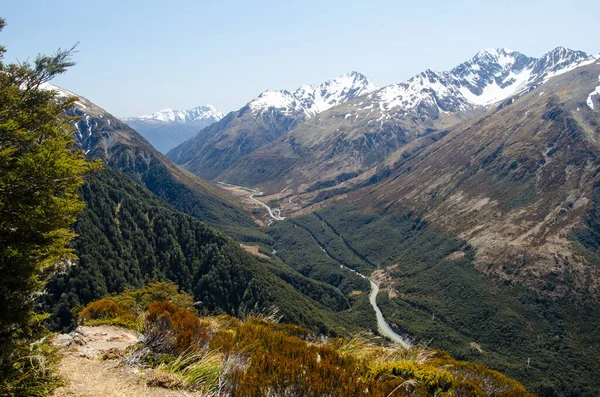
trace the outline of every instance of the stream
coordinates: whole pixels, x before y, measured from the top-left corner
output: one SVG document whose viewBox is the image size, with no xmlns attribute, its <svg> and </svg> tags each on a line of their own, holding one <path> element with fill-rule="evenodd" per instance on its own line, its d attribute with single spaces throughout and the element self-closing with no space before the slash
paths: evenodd
<svg viewBox="0 0 600 397">
<path fill-rule="evenodd" d="M 399 344 L 406 349 L 412 347 L 412 344 L 409 339 L 398 334 L 389 326 L 376 302 L 376 298 L 379 292 L 379 285 L 366 276 L 354 270 L 340 264 L 340 268 L 353 272 L 363 278 L 369 280 L 371 287 L 371 291 L 369 297 L 369 301 L 375 312 L 379 331 L 382 335 Z M 271 219 L 269 225 L 270 225 L 275 221 L 285 220 L 286 218 L 281 216 L 281 208 L 273 209 L 266 204 L 258 200 L 253 196 L 259 196 L 264 193 L 256 189 L 249 188 L 242 186 L 230 184 L 223 182 L 218 182 L 218 184 L 242 189 L 250 193 L 249 198 L 264 207 L 267 211 Z M 326 255 L 330 256 L 324 248 L 319 245 Z"/>
</svg>

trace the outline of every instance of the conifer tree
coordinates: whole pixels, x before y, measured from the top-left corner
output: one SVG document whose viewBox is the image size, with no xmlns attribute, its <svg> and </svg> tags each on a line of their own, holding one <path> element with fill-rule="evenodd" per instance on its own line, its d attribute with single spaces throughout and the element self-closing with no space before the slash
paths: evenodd
<svg viewBox="0 0 600 397">
<path fill-rule="evenodd" d="M 32 342 L 37 336 L 34 325 L 34 303 L 48 276 L 60 266 L 65 266 L 73 257 L 68 245 L 74 235 L 70 228 L 83 205 L 77 194 L 84 173 L 99 165 L 87 162 L 83 153 L 74 147 L 73 130 L 64 114 L 77 98 L 60 98 L 55 91 L 44 89 L 42 85 L 74 64 L 71 60 L 73 49 L 59 50 L 52 56 L 38 55 L 33 62 L 4 64 L 5 47 L 0 46 L 0 379 L 17 355 L 20 347 Z M 5 25 L 5 21 L 0 18 L 0 31 Z"/>
</svg>

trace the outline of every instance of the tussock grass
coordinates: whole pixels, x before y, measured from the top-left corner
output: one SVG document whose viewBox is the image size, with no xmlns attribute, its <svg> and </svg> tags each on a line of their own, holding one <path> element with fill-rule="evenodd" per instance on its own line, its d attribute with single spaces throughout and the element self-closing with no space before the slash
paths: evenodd
<svg viewBox="0 0 600 397">
<path fill-rule="evenodd" d="M 372 336 L 361 332 L 348 339 L 319 337 L 314 332 L 292 324 L 280 324 L 276 311 L 265 312 L 238 319 L 226 315 L 199 318 L 170 302 L 155 302 L 147 304 L 148 310 L 145 319 L 145 331 L 156 334 L 176 348 L 163 349 L 165 345 L 162 341 L 157 351 L 152 338 L 148 338 L 145 348 L 154 358 L 148 363 L 153 367 L 148 384 L 179 389 L 187 389 L 208 395 L 247 396 L 325 396 L 336 397 L 369 396 L 378 397 L 401 396 L 492 396 L 513 397 L 529 395 L 521 384 L 481 365 L 456 360 L 445 352 L 428 349 L 426 345 L 419 345 L 409 349 L 376 345 Z M 177 340 L 186 340 L 185 344 L 178 344 Z"/>
<path fill-rule="evenodd" d="M 59 358 L 56 348 L 51 345 L 45 337 L 44 339 L 34 343 L 23 349 L 23 353 L 15 355 L 15 359 L 5 365 L 4 370 L 0 375 L 0 396 L 10 396 L 11 397 L 24 396 L 38 397 L 47 396 L 55 389 L 62 385 L 62 380 L 58 375 L 57 366 Z"/>
<path fill-rule="evenodd" d="M 205 393 L 212 393 L 216 390 L 220 383 L 224 368 L 222 355 L 216 352 L 206 352 L 193 349 L 190 349 L 169 363 L 164 363 L 158 366 L 158 370 L 172 374 L 179 378 L 184 386 L 191 389 L 201 391 Z"/>
</svg>

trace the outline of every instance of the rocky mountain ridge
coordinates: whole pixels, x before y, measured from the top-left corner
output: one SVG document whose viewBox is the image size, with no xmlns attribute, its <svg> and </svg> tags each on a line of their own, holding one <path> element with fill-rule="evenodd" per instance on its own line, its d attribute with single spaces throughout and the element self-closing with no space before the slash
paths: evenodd
<svg viewBox="0 0 600 397">
<path fill-rule="evenodd" d="M 332 108 L 304 122 L 287 134 L 243 158 L 223 172 L 217 179 L 248 186 L 257 185 L 273 192 L 289 188 L 297 192 L 306 190 L 320 180 L 332 180 L 343 174 L 356 174 L 384 161 L 391 154 L 402 147 L 431 134 L 442 135 L 453 126 L 485 113 L 488 108 L 502 103 L 542 85 L 554 77 L 579 67 L 591 64 L 598 58 L 582 52 L 558 47 L 538 59 L 529 57 L 515 51 L 500 49 L 481 51 L 471 59 L 446 72 L 425 71 L 403 83 L 390 85 Z"/>
<path fill-rule="evenodd" d="M 319 85 L 304 85 L 300 87 L 292 93 L 286 90 L 268 90 L 262 93 L 255 99 L 249 102 L 248 105 L 254 112 L 261 113 L 270 109 L 276 109 L 285 114 L 304 114 L 305 118 L 309 118 L 332 107 L 348 101 L 359 96 L 367 94 L 376 90 L 377 88 L 367 77 L 360 73 L 352 71 L 335 78 L 326 81 Z"/>
<path fill-rule="evenodd" d="M 254 228 L 254 223 L 223 190 L 185 171 L 167 159 L 136 131 L 117 118 L 87 99 L 62 88 L 46 83 L 42 88 L 57 91 L 59 97 L 78 96 L 75 106 L 66 113 L 73 118 L 72 122 L 76 129 L 75 133 L 76 143 L 88 157 L 100 159 L 108 166 L 122 172 L 154 193 L 177 209 L 214 226 L 218 226 L 224 229 L 232 225 Z"/>
<path fill-rule="evenodd" d="M 439 72 L 429 69 L 403 83 L 390 85 L 368 97 L 386 111 L 399 107 L 409 112 L 420 107 L 425 107 L 429 104 L 437 106 L 439 112 L 456 112 L 475 106 L 490 106 L 514 95 L 525 92 L 543 83 L 552 77 L 566 72 L 576 67 L 592 63 L 597 57 L 562 47 L 558 47 L 539 58 L 533 58 L 512 50 L 504 48 L 482 50 L 472 58 L 449 71 Z"/>
<path fill-rule="evenodd" d="M 184 165 L 189 170 L 205 179 L 213 179 L 237 160 L 283 135 L 305 121 L 332 107 L 373 91 L 376 87 L 367 77 L 357 72 L 350 72 L 316 86 L 305 85 L 292 92 L 284 90 L 267 90 L 239 110 L 228 114 L 225 118 L 200 132 L 193 138 L 185 142 L 167 153 L 167 157 L 177 163 Z"/>
</svg>

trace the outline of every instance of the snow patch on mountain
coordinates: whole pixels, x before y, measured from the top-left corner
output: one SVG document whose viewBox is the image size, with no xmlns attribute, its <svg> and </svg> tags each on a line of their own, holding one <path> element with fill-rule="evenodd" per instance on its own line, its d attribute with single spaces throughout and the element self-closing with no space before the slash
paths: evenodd
<svg viewBox="0 0 600 397">
<path fill-rule="evenodd" d="M 45 82 L 40 85 L 40 89 L 47 90 L 51 90 L 56 91 L 58 97 L 64 98 L 65 97 L 78 96 L 73 93 L 65 89 L 56 86 L 50 83 L 46 82 Z"/>
<path fill-rule="evenodd" d="M 318 86 L 306 85 L 300 87 L 294 92 L 294 96 L 300 100 L 306 111 L 309 116 L 313 116 L 330 108 L 362 95 L 367 94 L 378 88 L 365 76 L 357 72 L 350 72 L 343 75 L 325 82 Z"/>
<path fill-rule="evenodd" d="M 202 121 L 206 120 L 216 122 L 224 117 L 223 113 L 216 109 L 213 105 L 208 104 L 185 110 L 175 110 L 167 108 L 151 114 L 137 117 L 132 117 L 124 118 L 123 121 L 141 120 L 158 121 L 170 123 L 175 122 L 185 123 L 195 121 Z"/>
<path fill-rule="evenodd" d="M 62 98 L 74 97 L 78 97 L 79 96 L 67 90 L 47 82 L 40 84 L 40 88 L 44 90 L 52 90 L 56 92 L 57 97 Z M 75 101 L 75 105 L 83 109 L 87 107 L 84 103 L 80 101 Z"/>
<path fill-rule="evenodd" d="M 488 48 L 478 52 L 473 59 L 479 61 L 486 60 L 497 63 L 499 65 L 504 68 L 511 66 L 515 63 L 515 57 L 510 55 L 517 52 L 507 48 Z M 475 64 L 477 70 L 481 70 L 478 64 Z"/>
<path fill-rule="evenodd" d="M 298 103 L 297 99 L 290 92 L 283 90 L 279 91 L 273 90 L 267 90 L 259 95 L 258 97 L 249 103 L 250 108 L 255 111 L 263 111 L 272 108 L 278 109 L 280 111 L 284 114 L 289 115 L 293 114 L 295 110 L 301 107 Z"/>
<path fill-rule="evenodd" d="M 525 88 L 531 76 L 531 70 L 525 70 L 516 73 L 511 71 L 505 78 L 500 78 L 500 81 L 496 80 L 484 87 L 479 95 L 474 94 L 469 88 L 463 86 L 459 89 L 462 95 L 471 103 L 482 106 L 487 106 L 500 101 L 518 93 Z"/>
<path fill-rule="evenodd" d="M 377 88 L 367 77 L 357 72 L 350 72 L 335 78 L 327 81 L 319 85 L 304 85 L 300 87 L 292 93 L 285 90 L 276 91 L 272 90 L 265 91 L 258 97 L 247 105 L 255 112 L 262 113 L 270 109 L 276 109 L 286 115 L 299 114 L 309 118 L 330 108 L 362 95 L 372 92 Z"/>
<path fill-rule="evenodd" d="M 591 63 L 599 58 L 595 56 L 590 56 L 581 51 L 575 51 L 559 46 L 538 59 L 529 57 L 507 48 L 487 49 L 479 51 L 473 58 L 449 71 L 439 72 L 428 70 L 403 83 L 393 84 L 371 94 L 368 99 L 379 103 L 380 110 L 387 111 L 397 108 L 405 112 L 415 111 L 420 108 L 437 108 L 439 112 L 458 111 L 476 107 L 486 107 L 500 102 L 512 96 L 525 92 L 547 81 L 551 78 L 574 69 Z"/>
<path fill-rule="evenodd" d="M 412 78 L 405 83 L 396 84 L 385 87 L 376 94 L 379 101 L 380 111 L 387 111 L 396 107 L 413 108 L 422 102 L 428 102 L 437 105 L 435 100 L 437 96 L 441 97 L 453 94 L 438 73 L 429 69 Z"/>
<path fill-rule="evenodd" d="M 598 56 L 591 56 L 590 59 L 585 60 L 578 63 L 569 64 L 564 66 L 553 71 L 548 72 L 545 76 L 543 82 L 545 83 L 550 79 L 559 75 L 566 73 L 579 67 L 587 65 L 592 63 L 596 60 Z"/>
<path fill-rule="evenodd" d="M 592 100 L 592 96 L 599 95 L 600 95 L 600 85 L 598 85 L 595 89 L 594 91 L 593 91 L 589 94 L 586 102 L 589 107 L 593 110 L 594 110 L 594 104 Z M 600 76 L 598 78 L 600 81 Z"/>
</svg>

